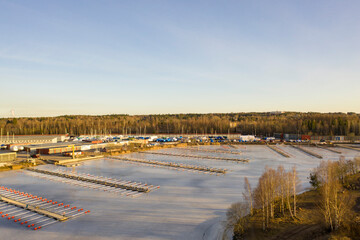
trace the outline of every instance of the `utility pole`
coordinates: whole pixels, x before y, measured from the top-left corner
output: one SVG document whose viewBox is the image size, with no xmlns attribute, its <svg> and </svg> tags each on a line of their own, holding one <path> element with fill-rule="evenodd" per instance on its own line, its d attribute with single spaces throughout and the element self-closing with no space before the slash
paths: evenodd
<svg viewBox="0 0 360 240">
<path fill-rule="evenodd" d="M 74 150 L 75 152 L 75 145 L 70 145 L 67 147 L 72 147 L 72 159 L 76 158 L 75 157 Z"/>
</svg>

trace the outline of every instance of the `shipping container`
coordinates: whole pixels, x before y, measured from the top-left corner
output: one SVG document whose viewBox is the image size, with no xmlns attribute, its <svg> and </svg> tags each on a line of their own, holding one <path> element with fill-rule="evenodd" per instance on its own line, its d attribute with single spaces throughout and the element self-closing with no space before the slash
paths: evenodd
<svg viewBox="0 0 360 240">
<path fill-rule="evenodd" d="M 309 135 L 301 135 L 301 140 L 311 140 L 311 136 Z"/>
</svg>

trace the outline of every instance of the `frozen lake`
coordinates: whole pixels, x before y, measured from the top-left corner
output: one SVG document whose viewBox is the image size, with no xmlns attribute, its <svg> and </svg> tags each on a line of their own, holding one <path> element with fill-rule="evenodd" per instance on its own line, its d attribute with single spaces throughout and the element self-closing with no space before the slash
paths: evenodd
<svg viewBox="0 0 360 240">
<path fill-rule="evenodd" d="M 228 149 L 232 151 L 241 151 L 243 155 L 189 151 L 178 149 L 163 149 L 157 151 L 162 152 L 237 158 L 250 158 L 250 163 L 239 163 L 228 161 L 197 159 L 138 153 L 128 154 L 128 157 L 192 164 L 229 169 L 228 173 L 220 176 L 141 165 L 114 160 L 103 159 L 84 162 L 81 166 L 74 168 L 77 172 L 147 183 L 161 186 L 158 190 L 143 195 L 137 198 L 123 197 L 116 194 L 86 188 L 55 181 L 48 181 L 31 175 L 24 171 L 14 171 L 0 173 L 0 185 L 61 201 L 68 204 L 82 207 L 92 211 L 89 215 L 65 222 L 52 225 L 39 231 L 31 231 L 27 228 L 4 218 L 0 218 L 0 239 L 59 239 L 63 240 L 100 239 L 220 239 L 221 231 L 221 223 L 230 204 L 242 200 L 243 180 L 246 175 L 249 179 L 254 189 L 258 178 L 263 172 L 265 166 L 276 168 L 281 163 L 287 170 L 296 165 L 303 190 L 309 187 L 307 178 L 311 169 L 317 166 L 321 160 L 288 146 L 278 146 L 289 154 L 292 158 L 284 158 L 266 146 L 246 145 Z M 323 156 L 324 160 L 337 160 L 342 155 L 322 149 L 313 147 L 304 147 Z M 356 151 L 338 148 L 344 156 L 349 160 L 358 155 Z M 200 149 L 216 149 L 227 150 L 220 146 L 204 146 Z M 48 165 L 39 168 L 52 170 L 60 168 L 64 170 L 65 168 Z"/>
</svg>

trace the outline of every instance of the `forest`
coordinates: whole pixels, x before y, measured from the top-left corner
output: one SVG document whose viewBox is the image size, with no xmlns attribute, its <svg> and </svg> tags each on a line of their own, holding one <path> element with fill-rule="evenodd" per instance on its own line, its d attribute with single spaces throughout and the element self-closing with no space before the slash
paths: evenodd
<svg viewBox="0 0 360 240">
<path fill-rule="evenodd" d="M 360 136 L 360 114 L 354 113 L 315 113 L 311 112 L 307 113 L 299 112 L 255 112 L 253 113 L 223 113 L 201 114 L 172 114 L 150 115 L 104 115 L 100 116 L 86 115 L 68 115 L 53 117 L 38 117 L 0 118 L 0 127 L 3 134 L 27 135 L 42 134 L 70 134 L 74 135 L 87 134 L 122 134 L 126 135 L 141 134 L 230 134 L 234 133 L 246 135 L 247 134 L 254 134 L 260 136 L 273 136 L 274 133 L 281 133 L 315 135 L 321 136 L 326 135 L 335 136 L 333 135 Z"/>
</svg>

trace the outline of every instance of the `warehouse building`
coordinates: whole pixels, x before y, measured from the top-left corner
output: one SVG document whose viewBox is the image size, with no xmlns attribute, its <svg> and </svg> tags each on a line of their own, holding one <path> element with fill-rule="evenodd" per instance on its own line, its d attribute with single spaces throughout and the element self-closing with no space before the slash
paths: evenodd
<svg viewBox="0 0 360 240">
<path fill-rule="evenodd" d="M 73 148 L 74 145 L 74 151 L 82 150 L 81 147 L 87 143 L 75 143 L 75 144 L 67 142 L 63 142 L 61 143 L 44 144 L 32 145 L 28 145 L 24 146 L 24 150 L 30 153 L 31 154 L 37 153 L 44 154 L 56 154 L 66 152 L 71 152 Z"/>
<path fill-rule="evenodd" d="M 5 164 L 10 163 L 16 160 L 17 154 L 14 152 L 0 152 L 0 166 Z"/>
<path fill-rule="evenodd" d="M 65 135 L 0 135 L 0 144 L 36 144 L 51 143 L 55 143 L 63 141 L 67 138 Z"/>
<path fill-rule="evenodd" d="M 123 145 L 123 143 L 114 142 L 110 143 L 101 143 L 81 142 L 59 142 L 61 143 L 49 144 L 28 145 L 24 145 L 24 149 L 25 151 L 30 153 L 31 154 L 43 154 L 47 155 L 56 154 L 60 154 L 75 151 L 88 151 L 94 149 L 101 149 L 109 146 L 118 145 Z"/>
</svg>

